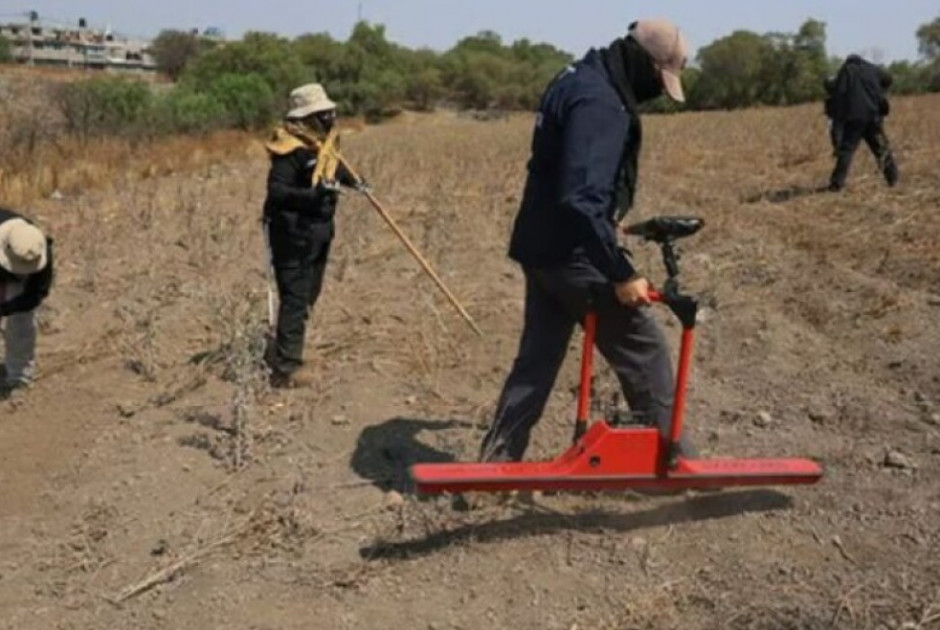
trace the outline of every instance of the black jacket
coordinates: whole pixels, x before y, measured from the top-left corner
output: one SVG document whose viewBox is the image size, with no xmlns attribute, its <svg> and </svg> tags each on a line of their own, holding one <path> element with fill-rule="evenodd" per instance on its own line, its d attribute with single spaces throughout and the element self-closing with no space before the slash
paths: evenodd
<svg viewBox="0 0 940 630">
<path fill-rule="evenodd" d="M 48 295 L 52 285 L 54 275 L 53 266 L 53 239 L 47 236 L 47 263 L 43 270 L 39 272 L 26 277 L 24 289 L 20 295 L 10 300 L 0 303 L 0 317 L 31 311 L 37 308 Z M 13 274 L 0 267 L 0 286 L 10 283 L 24 282 L 24 278 Z M 0 208 L 0 224 L 12 219 L 20 219 L 29 220 L 12 211 Z"/>
<path fill-rule="evenodd" d="M 837 116 L 836 95 L 836 81 L 835 77 L 830 77 L 824 80 L 824 88 L 826 95 L 824 103 L 824 109 L 826 117 L 833 119 Z"/>
<path fill-rule="evenodd" d="M 264 218 L 268 226 L 272 251 L 275 263 L 295 262 L 316 254 L 319 250 L 319 244 L 330 241 L 334 235 L 334 219 L 338 198 L 337 192 L 329 189 L 311 187 L 312 175 L 317 163 L 317 155 L 312 149 L 298 148 L 284 155 L 272 155 L 267 184 L 267 195 L 264 206 Z M 336 173 L 340 183 L 347 186 L 355 186 L 355 179 L 341 166 Z"/>
<path fill-rule="evenodd" d="M 832 103 L 827 104 L 827 112 L 831 112 L 833 119 L 839 122 L 858 122 L 863 123 L 876 121 L 889 114 L 889 105 L 884 92 L 891 84 L 891 77 L 885 70 L 857 56 L 853 55 L 848 57 L 837 75 L 834 88 L 830 98 Z"/>
<path fill-rule="evenodd" d="M 618 182 L 632 121 L 611 83 L 600 54 L 592 50 L 585 58 L 562 71 L 550 85 L 543 96 L 537 115 L 526 184 L 520 210 L 516 218 L 509 248 L 510 257 L 525 266 L 542 267 L 562 264 L 578 255 L 584 255 L 612 282 L 621 282 L 635 275 L 633 267 L 618 247 L 614 217 L 616 210 Z"/>
</svg>

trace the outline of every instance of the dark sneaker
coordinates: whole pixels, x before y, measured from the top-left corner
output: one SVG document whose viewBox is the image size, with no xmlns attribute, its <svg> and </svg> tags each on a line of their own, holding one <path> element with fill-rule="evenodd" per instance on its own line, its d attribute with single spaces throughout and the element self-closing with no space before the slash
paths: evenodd
<svg viewBox="0 0 940 630">
<path fill-rule="evenodd" d="M 12 380 L 4 378 L 0 380 L 0 400 L 4 400 L 10 398 L 16 392 L 26 390 L 30 385 L 29 381 L 17 380 Z"/>
<path fill-rule="evenodd" d="M 884 174 L 886 181 L 889 187 L 895 187 L 898 183 L 899 179 L 899 175 L 897 167 L 886 167 Z"/>
</svg>

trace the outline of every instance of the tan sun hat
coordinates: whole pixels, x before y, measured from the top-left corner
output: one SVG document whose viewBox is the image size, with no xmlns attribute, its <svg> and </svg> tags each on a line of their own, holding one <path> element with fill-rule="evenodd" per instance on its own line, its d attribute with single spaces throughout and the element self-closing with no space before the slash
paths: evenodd
<svg viewBox="0 0 940 630">
<path fill-rule="evenodd" d="M 661 73 L 665 90 L 670 97 L 677 102 L 685 102 L 685 97 L 681 82 L 681 74 L 686 64 L 689 51 L 687 41 L 677 26 L 665 19 L 639 20 L 631 24 L 628 34 L 651 56 Z"/>
<path fill-rule="evenodd" d="M 287 115 L 287 119 L 301 119 L 315 113 L 331 110 L 337 107 L 336 103 L 329 99 L 325 90 L 321 84 L 315 83 L 304 85 L 293 90 L 290 94 L 290 110 Z"/>
<path fill-rule="evenodd" d="M 0 223 L 0 267 L 15 275 L 27 275 L 39 272 L 44 269 L 47 263 L 47 253 L 46 238 L 38 228 L 23 219 L 15 218 Z"/>
</svg>

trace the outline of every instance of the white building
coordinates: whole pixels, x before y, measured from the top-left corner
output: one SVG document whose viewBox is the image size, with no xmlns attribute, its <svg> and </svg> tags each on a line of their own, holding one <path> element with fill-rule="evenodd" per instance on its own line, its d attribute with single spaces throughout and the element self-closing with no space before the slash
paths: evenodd
<svg viewBox="0 0 940 630">
<path fill-rule="evenodd" d="M 0 24 L 0 35 L 12 42 L 12 53 L 15 60 L 22 63 L 34 65 L 75 67 L 119 71 L 155 72 L 157 67 L 154 60 L 147 50 L 149 40 L 119 36 L 111 33 L 109 29 L 102 30 L 89 27 L 85 19 L 80 19 L 77 24 L 69 25 L 40 20 L 33 12 L 29 18 L 20 22 Z"/>
</svg>

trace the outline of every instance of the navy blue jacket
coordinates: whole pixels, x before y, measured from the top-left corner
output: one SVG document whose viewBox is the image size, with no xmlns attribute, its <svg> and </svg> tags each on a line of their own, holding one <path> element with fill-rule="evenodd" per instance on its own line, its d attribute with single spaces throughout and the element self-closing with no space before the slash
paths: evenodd
<svg viewBox="0 0 940 630">
<path fill-rule="evenodd" d="M 864 123 L 876 121 L 888 115 L 890 107 L 884 92 L 892 83 L 891 76 L 883 69 L 857 56 L 853 55 L 848 57 L 838 73 L 832 97 L 833 118 L 841 122 L 855 122 Z"/>
<path fill-rule="evenodd" d="M 617 184 L 622 168 L 625 144 L 631 131 L 631 119 L 611 82 L 599 52 L 592 50 L 585 58 L 562 71 L 550 85 L 543 96 L 537 115 L 525 190 L 510 242 L 509 256 L 524 266 L 547 267 L 562 264 L 579 255 L 585 255 L 611 282 L 622 282 L 634 276 L 633 267 L 618 247 L 615 222 Z"/>
<path fill-rule="evenodd" d="M 264 205 L 264 219 L 268 222 L 270 243 L 275 265 L 291 264 L 314 257 L 321 251 L 319 244 L 331 241 L 335 234 L 334 219 L 339 198 L 335 191 L 311 187 L 312 177 L 318 158 L 315 152 L 302 146 L 285 155 L 272 155 L 267 184 L 267 194 Z M 345 167 L 340 166 L 336 174 L 342 185 L 352 187 L 357 183 Z"/>
</svg>

